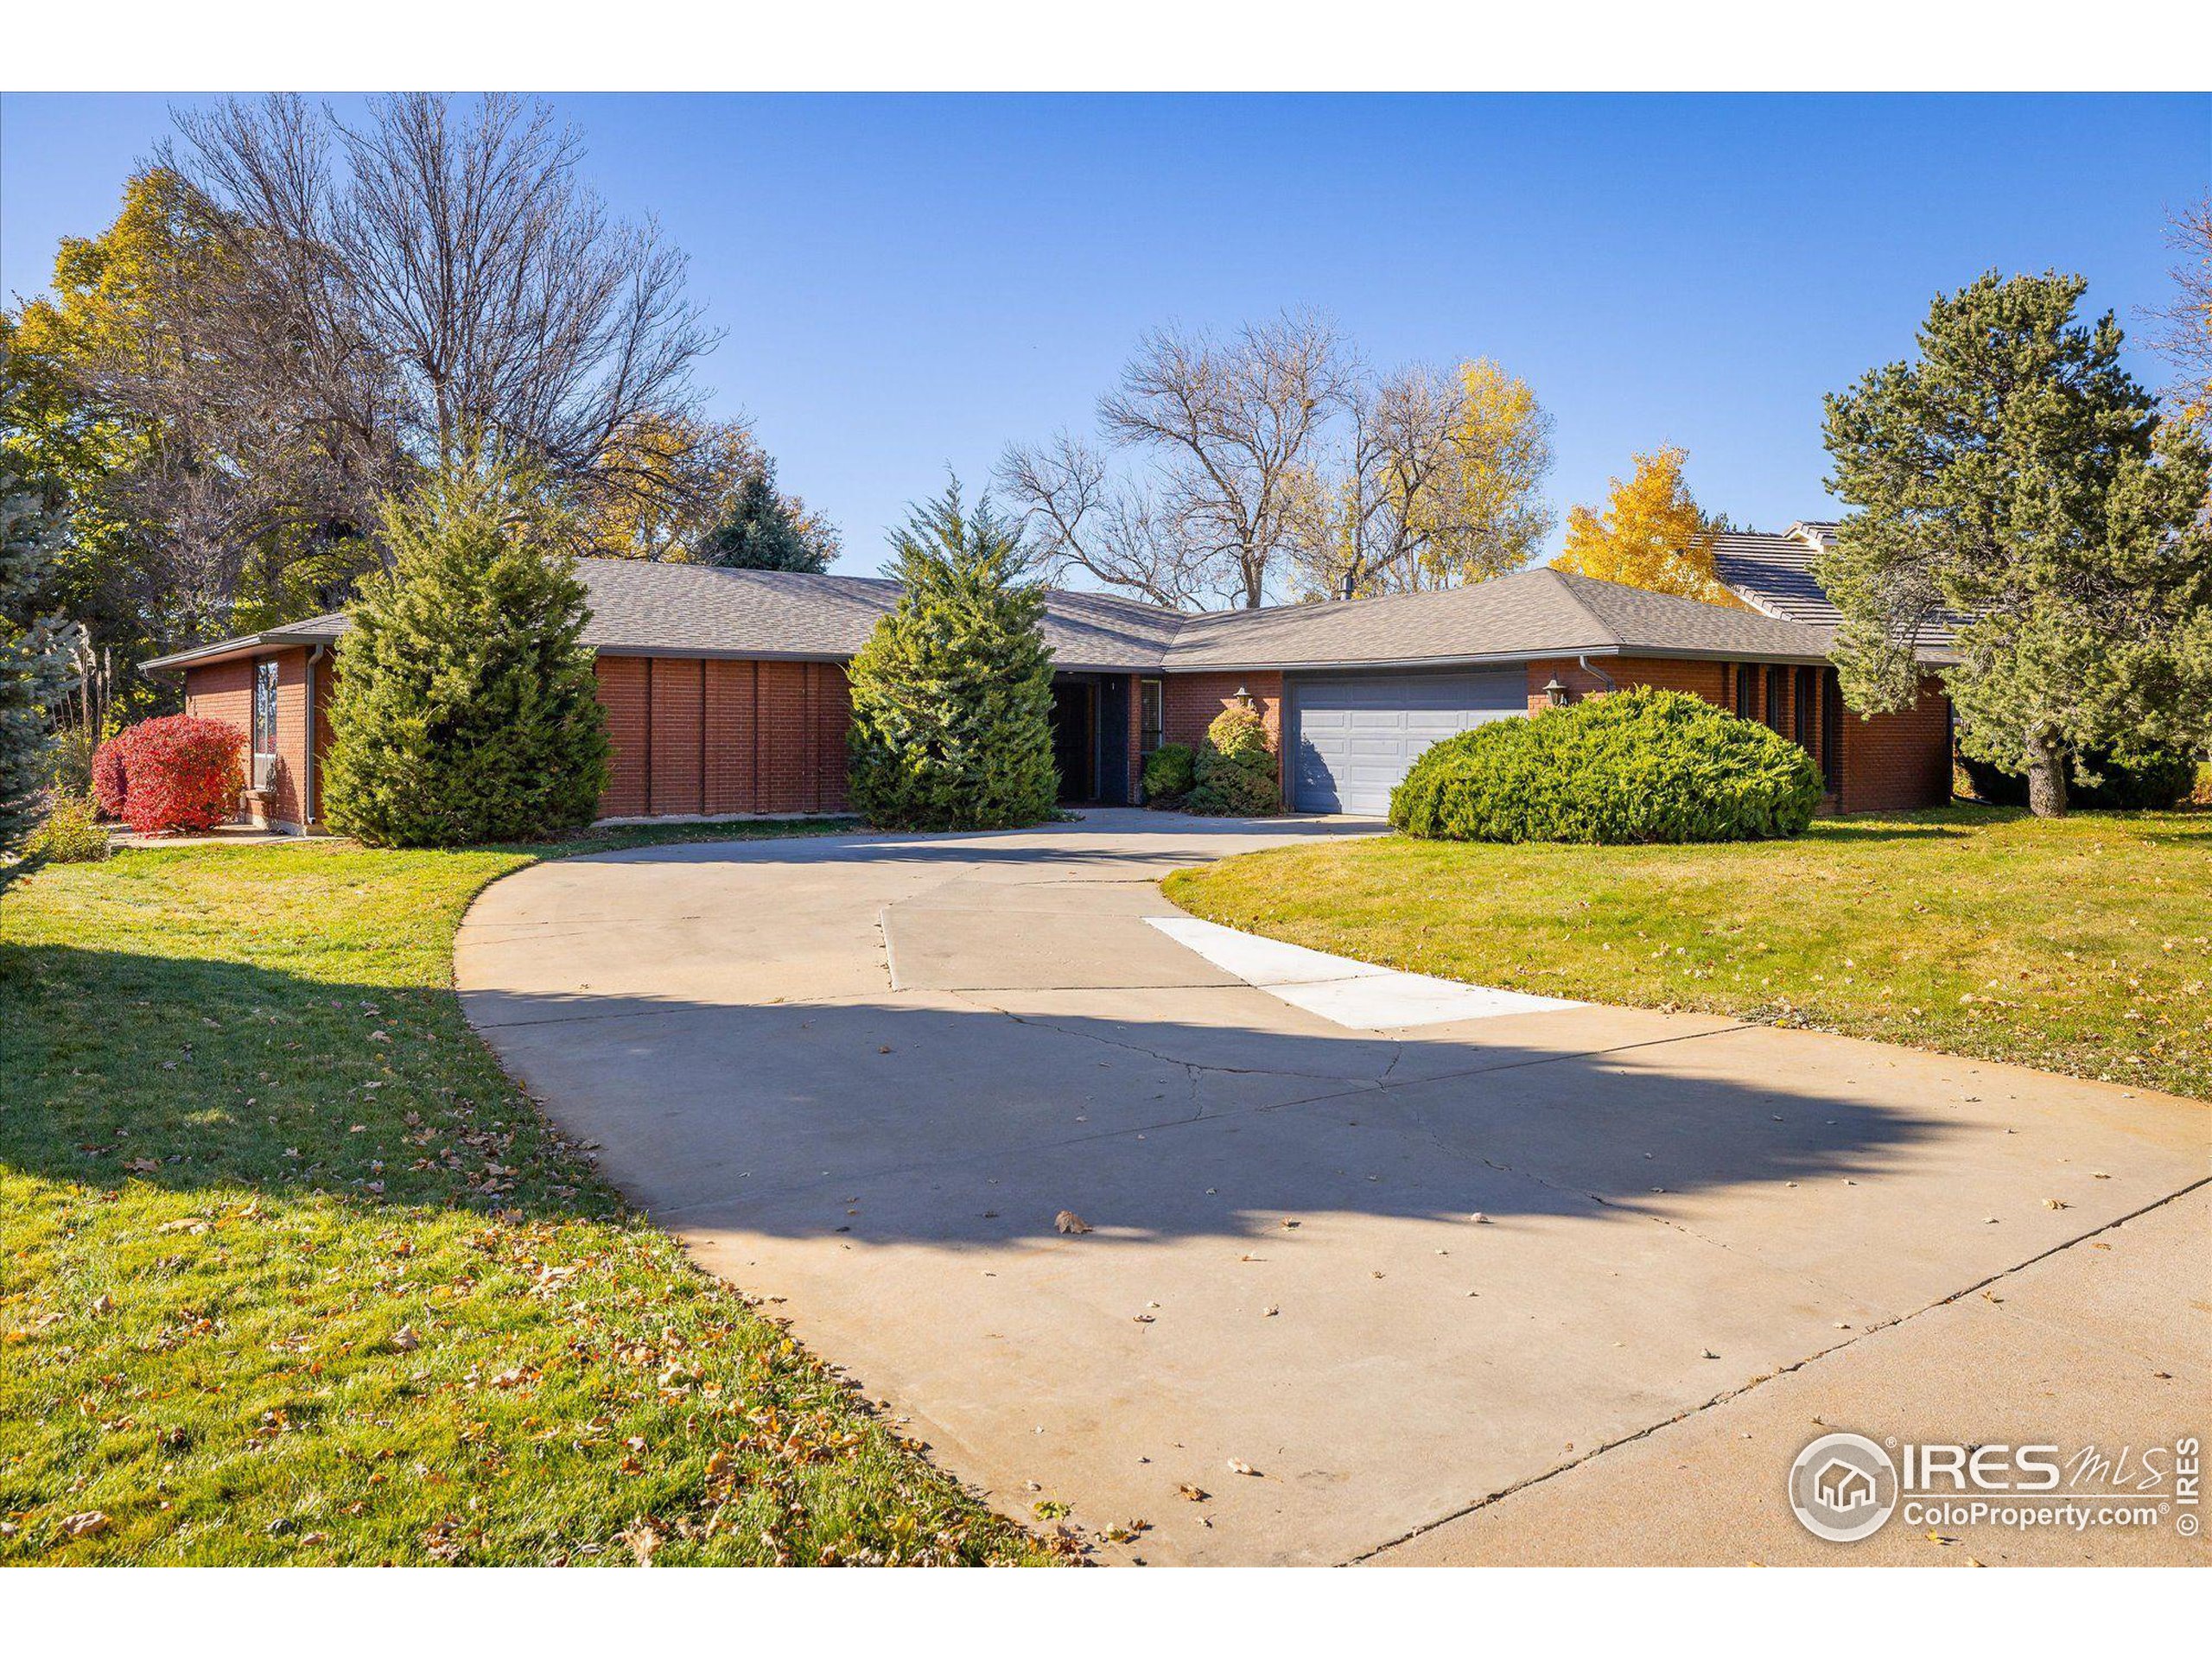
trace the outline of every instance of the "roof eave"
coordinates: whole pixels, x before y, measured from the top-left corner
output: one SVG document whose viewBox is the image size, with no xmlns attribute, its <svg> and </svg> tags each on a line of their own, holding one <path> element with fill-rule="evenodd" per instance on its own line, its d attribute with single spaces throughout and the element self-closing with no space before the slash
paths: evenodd
<svg viewBox="0 0 2212 1659">
<path fill-rule="evenodd" d="M 149 660 L 138 664 L 138 671 L 150 677 L 164 677 L 199 667 L 204 667 L 277 649 L 308 648 L 332 644 L 340 637 L 336 633 L 303 632 L 288 629 L 276 629 L 221 641 Z"/>
</svg>

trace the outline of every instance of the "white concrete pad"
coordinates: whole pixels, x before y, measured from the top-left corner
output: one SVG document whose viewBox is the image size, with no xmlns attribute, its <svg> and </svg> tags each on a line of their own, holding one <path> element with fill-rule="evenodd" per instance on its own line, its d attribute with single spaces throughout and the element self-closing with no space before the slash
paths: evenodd
<svg viewBox="0 0 2212 1659">
<path fill-rule="evenodd" d="M 1149 924 L 1217 966 L 1252 985 L 1270 988 L 1282 985 L 1338 981 L 1351 977 L 1380 976 L 1391 970 L 1345 957 L 1266 938 L 1185 915 L 1147 917 Z"/>
<path fill-rule="evenodd" d="M 1577 1007 L 1586 1004 L 1394 970 L 1262 938 L 1189 917 L 1149 917 L 1147 922 L 1216 966 L 1291 1004 L 1350 1029 L 1378 1031 Z"/>
</svg>

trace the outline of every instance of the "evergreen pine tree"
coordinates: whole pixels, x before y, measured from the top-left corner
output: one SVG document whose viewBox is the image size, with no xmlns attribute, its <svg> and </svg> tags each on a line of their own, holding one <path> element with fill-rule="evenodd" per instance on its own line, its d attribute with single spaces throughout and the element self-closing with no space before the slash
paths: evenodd
<svg viewBox="0 0 2212 1659">
<path fill-rule="evenodd" d="M 1947 613 L 1967 619 L 1956 634 L 1957 664 L 1942 671 L 1965 753 L 2028 779 L 2030 804 L 2039 816 L 2065 812 L 2068 774 L 2091 751 L 2196 747 L 2212 735 L 2212 533 L 2207 533 L 2207 446 L 2180 420 L 2160 420 L 2153 399 L 2120 365 L 2121 334 L 2110 314 L 2086 327 L 2073 320 L 2083 279 L 2054 273 L 2001 278 L 1993 273 L 1935 302 L 1919 335 L 1919 359 L 1874 371 L 1826 405 L 1834 489 L 1852 508 L 1815 572 L 1842 613 L 1834 652 L 1846 700 L 1864 714 L 1910 706 L 1923 671 L 1912 652 L 1918 630 Z"/>
<path fill-rule="evenodd" d="M 746 474 L 728 515 L 701 543 L 697 556 L 702 563 L 724 568 L 820 574 L 827 568 L 830 554 L 812 540 L 776 490 L 772 464 L 765 462 Z"/>
<path fill-rule="evenodd" d="M 54 626 L 26 613 L 48 557 L 51 532 L 49 518 L 3 453 L 0 453 L 0 891 L 29 869 L 13 858 L 37 823 L 49 767 L 50 709 L 60 693 L 68 673 L 66 642 Z"/>
<path fill-rule="evenodd" d="M 1050 727 L 1052 662 L 1041 634 L 1042 589 L 1021 578 L 1023 556 L 1014 528 L 982 502 L 971 516 L 963 512 L 957 482 L 942 497 L 915 511 L 907 528 L 894 536 L 892 574 L 904 584 L 904 594 L 849 665 L 851 791 L 854 806 L 872 823 L 887 828 L 943 830 L 1007 828 L 1038 823 L 1053 815 L 1058 788 Z"/>
<path fill-rule="evenodd" d="M 334 827 L 377 846 L 448 846 L 547 837 L 589 823 L 607 778 L 610 746 L 595 692 L 592 654 L 579 639 L 586 615 L 584 590 L 558 545 L 558 526 L 537 479 L 506 463 L 469 461 L 432 477 L 413 498 L 387 504 L 384 520 L 394 567 L 367 580 L 337 652 L 332 749 L 325 766 L 327 816 Z"/>
</svg>

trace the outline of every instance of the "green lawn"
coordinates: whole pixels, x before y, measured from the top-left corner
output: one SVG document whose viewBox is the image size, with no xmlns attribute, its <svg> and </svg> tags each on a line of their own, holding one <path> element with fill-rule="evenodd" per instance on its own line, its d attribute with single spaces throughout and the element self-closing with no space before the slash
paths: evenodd
<svg viewBox="0 0 2212 1659">
<path fill-rule="evenodd" d="M 1799 841 L 1688 847 L 1610 848 L 1427 842 L 1395 836 L 1255 854 L 1171 877 L 1167 894 L 1199 917 L 1370 962 L 1497 987 L 1642 1007 L 1686 1008 L 1777 1020 L 2212 1099 L 2212 813 L 2083 814 L 2053 823 L 1999 809 L 1963 806 L 1899 817 L 1821 820 Z"/>
<path fill-rule="evenodd" d="M 1039 1544 L 974 1502 L 763 1312 L 690 1265 L 672 1241 L 626 1211 L 580 1152 L 553 1135 L 466 1026 L 450 988 L 452 931 L 475 892 L 534 853 L 384 854 L 325 843 L 124 852 L 105 864 L 48 869 L 0 899 L 0 1562 L 620 1563 L 1013 1562 L 1040 1559 Z"/>
</svg>

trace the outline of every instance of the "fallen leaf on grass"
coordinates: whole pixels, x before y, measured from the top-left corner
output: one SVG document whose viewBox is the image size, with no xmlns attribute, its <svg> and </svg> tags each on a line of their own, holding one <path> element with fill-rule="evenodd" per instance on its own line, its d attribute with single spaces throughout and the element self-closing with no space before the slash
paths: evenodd
<svg viewBox="0 0 2212 1659">
<path fill-rule="evenodd" d="M 95 1510 L 77 1513 L 64 1517 L 58 1525 L 64 1536 L 75 1538 L 92 1536 L 105 1531 L 110 1524 L 109 1518 L 104 1512 Z"/>
</svg>

